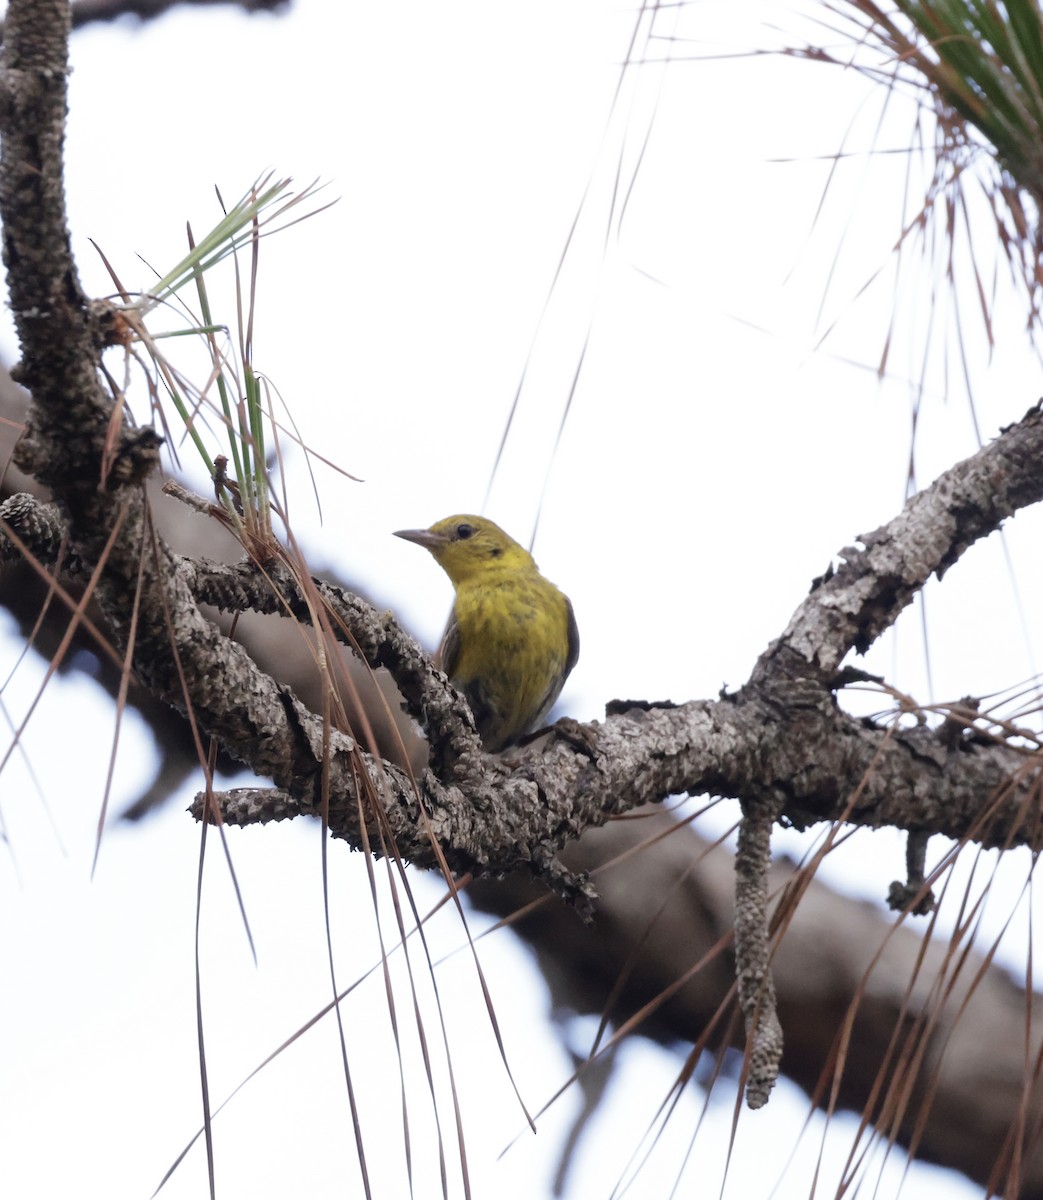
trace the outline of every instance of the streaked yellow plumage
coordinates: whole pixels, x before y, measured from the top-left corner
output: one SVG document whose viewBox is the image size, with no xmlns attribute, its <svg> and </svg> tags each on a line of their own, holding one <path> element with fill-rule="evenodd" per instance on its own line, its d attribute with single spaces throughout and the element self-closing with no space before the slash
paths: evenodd
<svg viewBox="0 0 1043 1200">
<path fill-rule="evenodd" d="M 450 577 L 456 591 L 452 615 L 440 651 L 441 667 L 467 698 L 486 749 L 496 753 L 539 725 L 549 712 L 579 656 L 579 636 L 570 601 L 557 587 L 541 575 L 531 555 L 494 523 L 483 517 L 464 514 L 446 518 L 426 530 L 399 530 L 396 535 L 427 548 Z"/>
</svg>

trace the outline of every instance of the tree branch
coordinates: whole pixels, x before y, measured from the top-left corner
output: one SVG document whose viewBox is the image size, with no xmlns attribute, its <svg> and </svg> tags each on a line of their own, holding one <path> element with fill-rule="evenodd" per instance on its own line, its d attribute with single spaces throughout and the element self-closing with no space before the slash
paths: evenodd
<svg viewBox="0 0 1043 1200">
<path fill-rule="evenodd" d="M 775 659 L 790 653 L 822 679 L 829 678 L 852 648 L 863 654 L 883 631 L 890 627 L 933 573 L 940 578 L 974 542 L 999 529 L 1006 518 L 1043 498 L 1043 404 L 1041 400 L 1018 422 L 1004 429 L 994 442 L 946 471 L 933 483 L 908 501 L 903 511 L 888 524 L 861 538 L 862 548 L 846 548 L 840 552 L 841 565 L 816 580 L 807 599 L 800 605 L 781 637 L 760 660 L 751 680 L 757 683 L 780 671 Z M 783 675 L 790 675 L 793 668 L 783 668 Z"/>
<path fill-rule="evenodd" d="M 987 846 L 1039 843 L 1038 831 L 1024 824 L 1024 806 L 1036 788 L 1035 760 L 1026 751 L 970 732 L 955 740 L 926 728 L 884 729 L 851 718 L 838 709 L 823 677 L 840 662 L 844 640 L 855 643 L 886 595 L 893 620 L 917 586 L 1017 507 L 1039 498 L 1043 419 L 1037 407 L 990 446 L 952 468 L 912 501 L 894 521 L 866 538 L 865 550 L 849 551 L 842 569 L 818 584 L 737 696 L 667 708 L 628 707 L 591 726 L 595 762 L 563 741 L 538 745 L 499 761 L 463 756 L 459 776 L 443 781 L 432 770 L 421 776 L 419 796 L 408 778 L 387 769 L 384 809 L 387 816 L 424 809 L 432 814 L 455 870 L 489 867 L 500 872 L 554 853 L 585 828 L 672 793 L 709 791 L 776 806 L 782 817 L 797 826 L 832 819 L 975 839 Z M 345 640 L 354 641 L 372 666 L 389 665 L 413 697 L 413 711 L 438 735 L 429 714 L 442 708 L 447 692 L 445 680 L 392 623 L 363 604 L 323 585 Z M 249 604 L 306 618 L 311 611 L 290 576 L 280 575 L 278 591 L 259 583 L 254 567 L 227 568 L 181 560 L 182 580 L 203 600 L 232 607 Z M 298 800 L 300 812 L 315 813 L 316 747 L 322 744 L 321 726 L 313 715 L 298 711 L 294 721 L 304 738 L 278 738 L 288 757 L 277 763 L 251 749 L 249 737 L 230 744 L 261 774 L 267 774 Z M 361 832 L 351 762 L 334 754 L 330 760 L 331 831 L 357 845 Z M 392 821 L 401 854 L 419 863 L 431 862 L 430 845 L 406 822 Z M 285 720 L 284 701 L 269 694 L 265 719 L 249 723 L 249 730 Z M 939 507 L 955 515 L 945 538 L 929 538 L 924 527 L 937 519 Z M 262 819 L 262 812 L 230 803 L 224 817 L 234 822 Z M 809 629 L 822 626 L 832 649 L 819 661 Z M 369 762 L 374 781 L 381 768 Z M 232 670 L 219 656 L 219 671 Z"/>
</svg>

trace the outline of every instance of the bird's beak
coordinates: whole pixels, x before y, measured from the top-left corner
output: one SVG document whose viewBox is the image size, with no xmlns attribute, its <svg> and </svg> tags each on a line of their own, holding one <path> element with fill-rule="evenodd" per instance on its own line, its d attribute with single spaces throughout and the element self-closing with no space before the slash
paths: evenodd
<svg viewBox="0 0 1043 1200">
<path fill-rule="evenodd" d="M 424 547 L 430 550 L 434 550 L 448 544 L 449 538 L 444 534 L 421 529 L 407 530 L 395 531 L 394 535 Z"/>
</svg>

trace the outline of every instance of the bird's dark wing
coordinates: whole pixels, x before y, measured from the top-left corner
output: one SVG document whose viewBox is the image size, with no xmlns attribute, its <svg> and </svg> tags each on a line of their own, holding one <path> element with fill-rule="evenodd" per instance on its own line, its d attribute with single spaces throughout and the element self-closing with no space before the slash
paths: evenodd
<svg viewBox="0 0 1043 1200">
<path fill-rule="evenodd" d="M 566 597 L 566 602 L 568 618 L 568 651 L 563 680 L 572 670 L 578 661 L 580 649 L 580 643 L 578 627 L 571 602 Z"/>
<path fill-rule="evenodd" d="M 486 688 L 481 679 L 462 680 L 456 677 L 460 656 L 460 643 L 459 628 L 454 614 L 450 619 L 436 658 L 436 664 L 463 693 L 475 719 L 475 726 L 480 737 L 485 741 L 490 737 L 495 723 L 496 711 L 489 699 Z"/>
<path fill-rule="evenodd" d="M 446 629 L 435 661 L 437 666 L 451 679 L 454 675 L 459 661 L 460 647 L 459 628 L 454 614 L 450 619 Z"/>
</svg>

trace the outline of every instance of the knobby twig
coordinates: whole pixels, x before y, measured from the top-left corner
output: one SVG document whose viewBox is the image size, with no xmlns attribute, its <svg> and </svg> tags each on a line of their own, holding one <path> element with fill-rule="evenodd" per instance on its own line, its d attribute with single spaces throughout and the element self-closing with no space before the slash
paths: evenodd
<svg viewBox="0 0 1043 1200">
<path fill-rule="evenodd" d="M 775 814 L 766 806 L 746 806 L 740 824 L 736 857 L 735 942 L 736 974 L 740 1006 L 746 1023 L 748 1067 L 746 1098 L 751 1110 L 764 1106 L 777 1079 L 783 1051 L 783 1033 L 776 1009 L 776 994 L 770 966 L 768 895 L 768 881 L 771 864 L 770 840 Z"/>
</svg>

